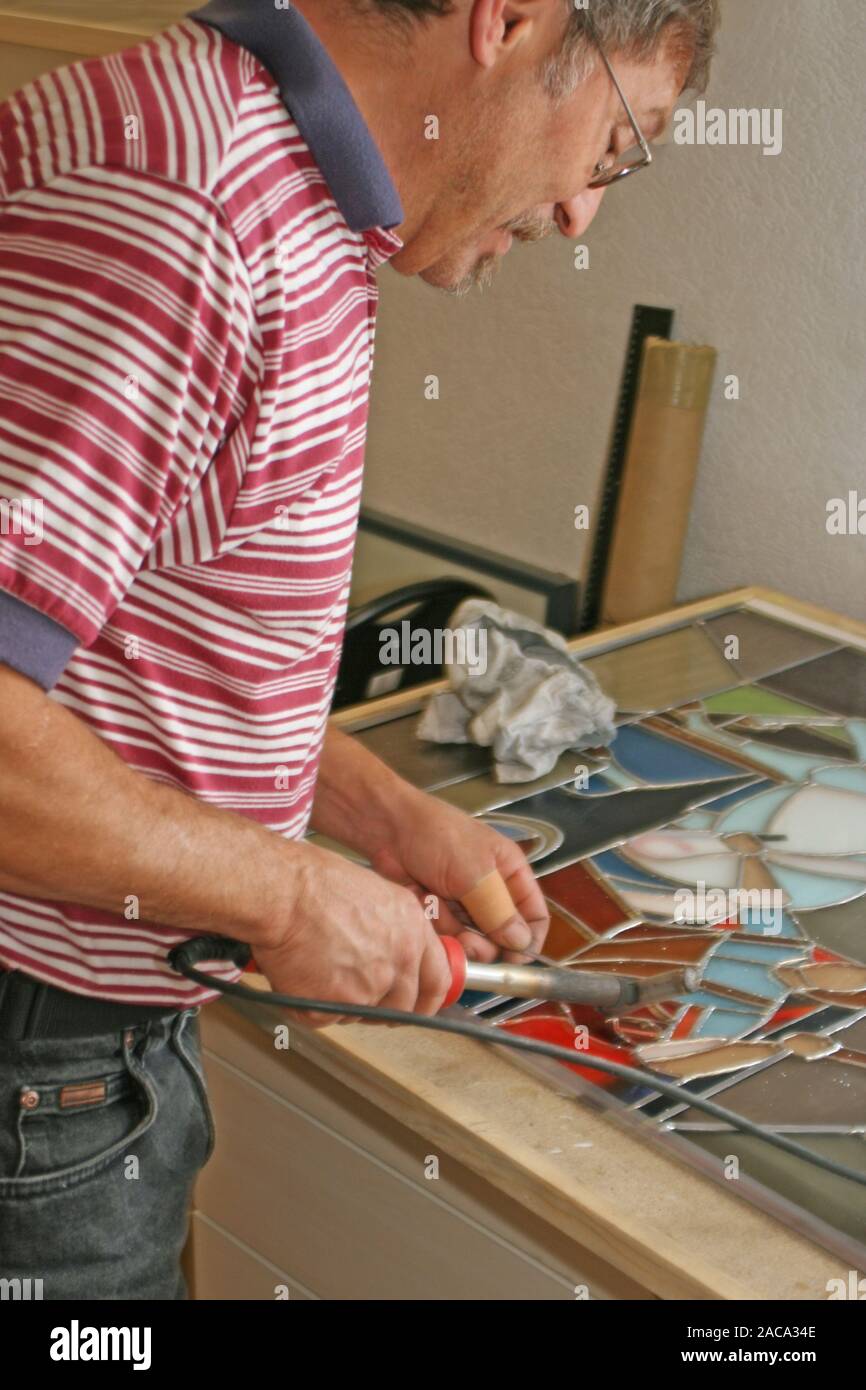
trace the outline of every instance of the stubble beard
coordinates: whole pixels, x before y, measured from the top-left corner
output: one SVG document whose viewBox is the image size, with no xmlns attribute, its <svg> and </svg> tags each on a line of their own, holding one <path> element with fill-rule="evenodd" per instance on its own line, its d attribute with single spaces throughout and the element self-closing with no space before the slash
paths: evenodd
<svg viewBox="0 0 866 1390">
<path fill-rule="evenodd" d="M 492 252 L 479 257 L 470 269 L 453 281 L 449 280 L 447 261 L 441 262 L 439 273 L 428 282 L 453 297 L 463 297 L 475 289 L 482 291 L 490 287 L 498 273 L 500 262 L 505 258 Z M 528 243 L 544 240 L 556 230 L 556 222 L 531 211 L 522 214 L 503 225 L 502 229 L 511 233 L 515 240 Z M 431 271 L 435 272 L 437 267 L 431 267 Z"/>
<path fill-rule="evenodd" d="M 495 254 L 489 253 L 480 257 L 472 268 L 460 279 L 452 285 L 447 284 L 440 286 L 445 292 L 453 297 L 464 297 L 474 289 L 482 291 L 490 287 L 494 280 L 499 268 L 499 258 Z"/>
</svg>

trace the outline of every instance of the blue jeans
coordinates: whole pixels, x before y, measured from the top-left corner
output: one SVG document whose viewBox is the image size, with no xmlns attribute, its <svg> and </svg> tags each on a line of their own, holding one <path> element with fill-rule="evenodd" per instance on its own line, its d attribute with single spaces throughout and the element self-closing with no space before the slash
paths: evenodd
<svg viewBox="0 0 866 1390">
<path fill-rule="evenodd" d="M 48 1300 L 165 1300 L 186 1298 L 186 1285 L 178 1262 L 186 1239 L 193 1182 L 213 1150 L 214 1130 L 202 1069 L 196 1009 L 93 1038 L 0 1040 L 0 1279 L 41 1280 L 41 1296 Z"/>
</svg>

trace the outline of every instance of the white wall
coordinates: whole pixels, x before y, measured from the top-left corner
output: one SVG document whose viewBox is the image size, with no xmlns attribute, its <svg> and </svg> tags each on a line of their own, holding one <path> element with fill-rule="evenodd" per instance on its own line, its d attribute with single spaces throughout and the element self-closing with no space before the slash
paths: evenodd
<svg viewBox="0 0 866 1390">
<path fill-rule="evenodd" d="M 864 177 L 866 10 L 862 0 L 723 0 L 724 28 L 708 101 L 717 106 L 784 108 L 784 150 L 774 159 L 755 148 L 663 148 L 654 168 L 611 191 L 588 237 L 592 268 L 574 271 L 572 246 L 561 238 L 512 250 L 493 289 L 460 302 L 384 271 L 365 502 L 372 506 L 553 568 L 579 574 L 587 539 L 572 528 L 575 503 L 594 501 L 606 453 L 632 305 L 639 302 L 675 307 L 678 336 L 717 345 L 720 361 L 679 594 L 683 600 L 748 583 L 766 584 L 866 619 L 866 537 L 827 535 L 826 501 L 855 487 L 866 500 Z M 720 384 L 727 372 L 740 375 L 741 400 L 726 402 Z M 432 372 L 440 377 L 441 399 L 425 401 L 423 379 Z"/>
</svg>

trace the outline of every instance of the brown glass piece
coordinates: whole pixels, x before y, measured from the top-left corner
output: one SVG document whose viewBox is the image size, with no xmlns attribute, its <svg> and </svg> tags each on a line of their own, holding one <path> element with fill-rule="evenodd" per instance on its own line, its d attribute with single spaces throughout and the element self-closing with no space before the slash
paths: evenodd
<svg viewBox="0 0 866 1390">
<path fill-rule="evenodd" d="M 555 961 L 561 961 L 573 955 L 586 944 L 587 934 L 581 934 L 576 923 L 558 911 L 555 904 L 549 904 L 551 911 L 550 926 L 542 950 L 544 956 Z"/>
<path fill-rule="evenodd" d="M 599 933 L 628 919 L 631 915 L 627 909 L 614 898 L 583 863 L 577 863 L 544 875 L 539 880 L 542 890 L 551 901 L 564 908 Z"/>
<path fill-rule="evenodd" d="M 829 713 L 850 718 L 866 718 L 866 653 L 846 647 L 818 659 L 763 679 L 761 685 L 790 699 L 814 706 Z"/>
<path fill-rule="evenodd" d="M 866 965 L 866 894 L 849 902 L 798 914 L 798 921 L 801 929 L 817 945 Z"/>
<path fill-rule="evenodd" d="M 703 629 L 693 625 L 635 643 L 631 643 L 585 660 L 584 664 L 596 677 L 622 713 L 646 714 L 664 710 L 730 687 L 739 683 L 740 678 L 730 663 L 726 661 Z"/>
<path fill-rule="evenodd" d="M 739 639 L 739 657 L 730 661 L 741 680 L 755 680 L 765 675 L 808 661 L 832 651 L 838 644 L 809 632 L 745 609 L 705 620 L 703 626 L 712 641 L 724 656 L 726 640 L 733 635 Z"/>
</svg>

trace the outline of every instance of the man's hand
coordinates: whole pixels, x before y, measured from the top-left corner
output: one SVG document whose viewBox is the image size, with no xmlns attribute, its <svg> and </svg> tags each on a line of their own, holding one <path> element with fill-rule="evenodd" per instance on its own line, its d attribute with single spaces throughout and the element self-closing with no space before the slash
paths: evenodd
<svg viewBox="0 0 866 1390">
<path fill-rule="evenodd" d="M 171 926 L 189 935 L 212 932 L 247 942 L 273 987 L 280 992 L 348 1003 L 382 1004 L 420 1013 L 435 1013 L 448 990 L 450 975 L 443 948 L 414 893 L 315 845 L 292 842 L 245 817 L 207 805 L 134 771 L 75 716 L 28 679 L 0 664 L 0 891 L 79 903 L 120 914 L 129 893 L 138 896 L 142 920 Z M 301 1015 L 304 1023 L 334 1023 L 332 1015 Z"/>
<path fill-rule="evenodd" d="M 479 839 L 470 856 L 459 859 L 459 827 L 426 821 L 421 809 L 429 802 L 346 736 L 328 739 L 326 794 L 329 824 L 320 827 L 362 850 L 397 846 L 392 823 L 430 838 L 445 836 L 453 847 L 437 865 L 413 855 L 408 841 L 396 860 L 379 859 L 399 884 L 314 845 L 288 841 L 249 818 L 208 805 L 134 771 L 73 714 L 23 676 L 0 664 L 0 891 L 51 900 L 72 901 L 118 914 L 131 893 L 139 899 L 141 921 L 167 925 L 192 936 L 205 930 L 248 942 L 261 969 L 277 991 L 347 1003 L 380 1004 L 431 1015 L 439 1008 L 451 981 L 444 951 L 410 881 L 444 897 L 464 891 L 498 861 L 508 877 L 516 851 L 504 841 L 487 851 Z M 465 834 L 490 833 L 453 812 Z M 455 929 L 447 915 L 439 929 Z M 311 1021 L 334 1022 L 329 1015 Z"/>
<path fill-rule="evenodd" d="M 445 953 L 415 893 L 324 849 L 308 844 L 301 849 L 291 894 L 274 914 L 273 929 L 267 944 L 260 939 L 254 946 L 255 961 L 276 992 L 353 1004 L 378 1005 L 421 1014 L 434 1014 L 439 1009 L 452 981 Z M 298 1020 L 313 1027 L 326 1026 L 339 1020 L 334 1014 L 298 1013 Z"/>
<path fill-rule="evenodd" d="M 437 932 L 458 936 L 471 958 L 491 962 L 504 950 L 508 960 L 522 960 L 524 952 L 535 954 L 542 948 L 549 920 L 545 901 L 523 852 L 515 843 L 455 808 L 410 786 L 355 740 L 330 727 L 321 759 L 313 819 L 313 826 L 363 854 L 383 876 L 412 889 L 420 899 L 431 893 L 438 898 Z M 514 918 L 488 939 L 468 929 L 448 904 L 459 901 L 481 878 L 498 869 L 506 882 L 516 907 Z"/>
<path fill-rule="evenodd" d="M 492 961 L 503 951 L 509 961 L 540 953 L 549 924 L 549 916 L 543 896 L 524 853 L 515 842 L 446 803 L 409 788 L 396 804 L 391 837 L 372 857 L 373 866 L 385 877 L 413 888 L 420 896 L 434 894 L 439 900 L 434 924 L 440 934 L 457 935 L 471 960 Z M 501 873 L 515 905 L 515 915 L 490 937 L 468 929 L 448 904 L 460 900 L 482 878 L 495 869 Z"/>
</svg>

